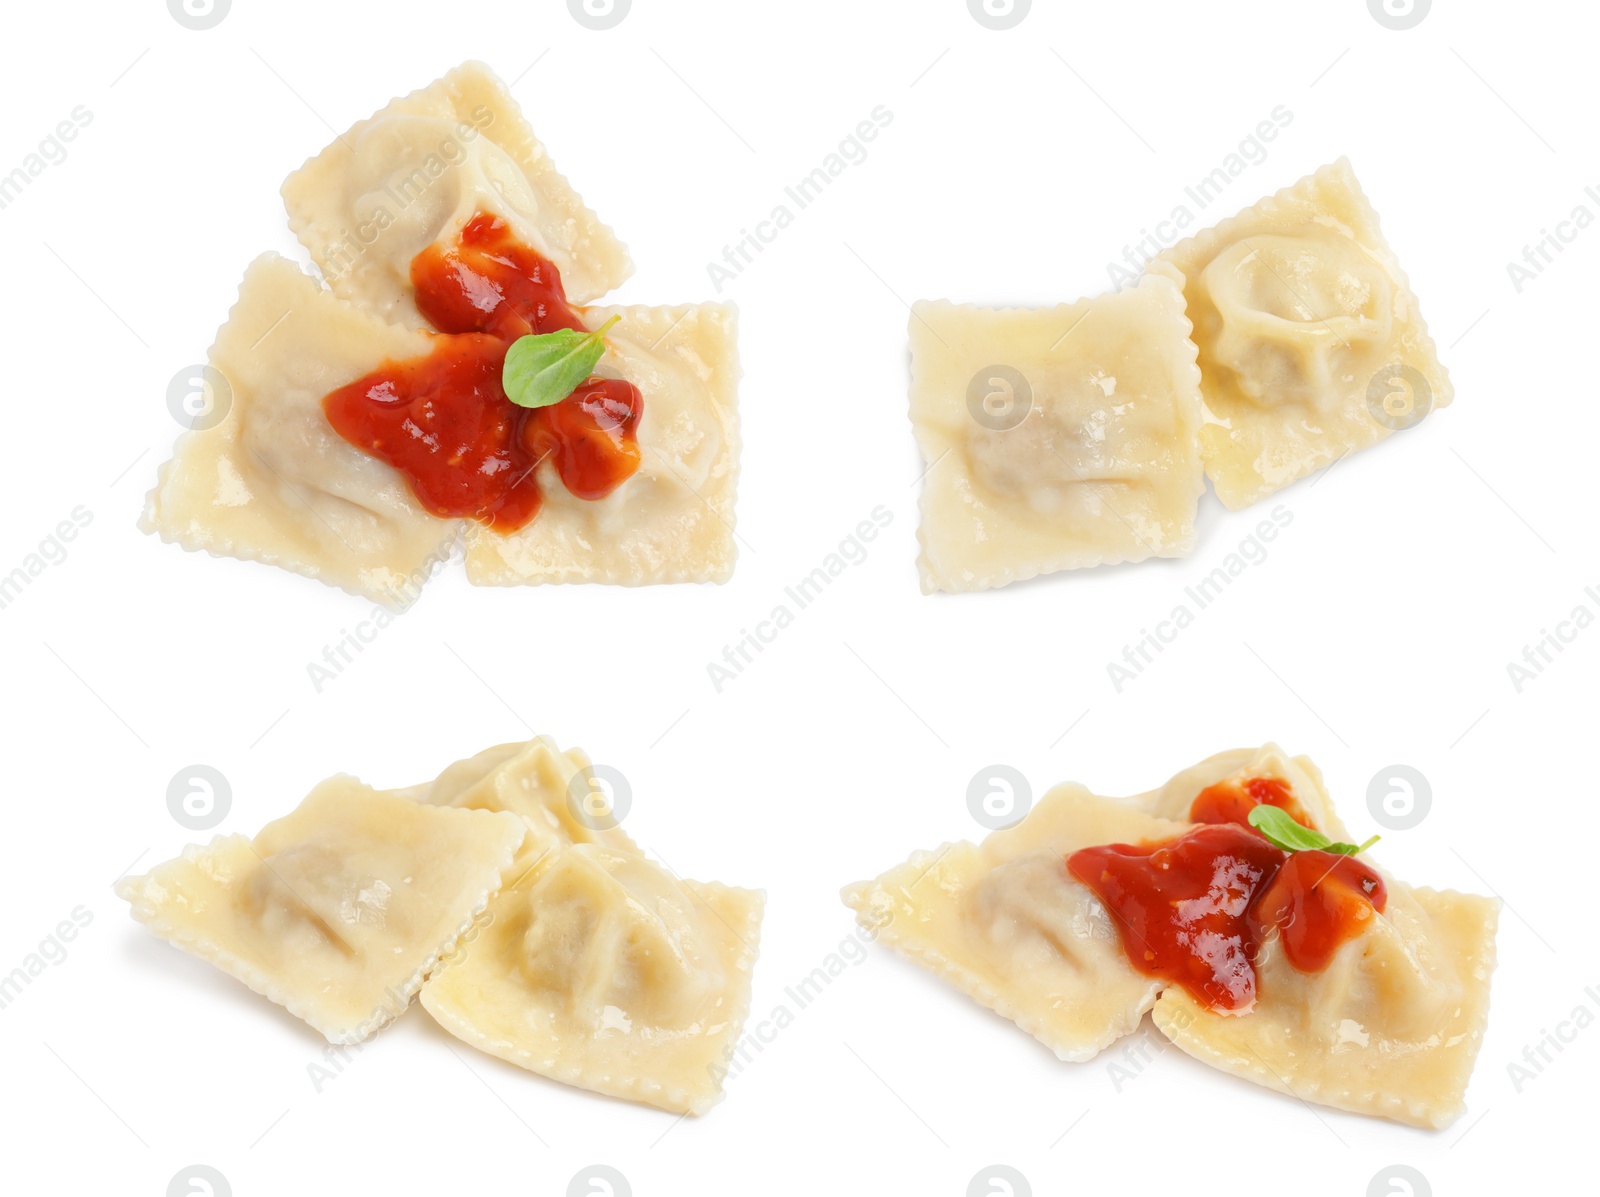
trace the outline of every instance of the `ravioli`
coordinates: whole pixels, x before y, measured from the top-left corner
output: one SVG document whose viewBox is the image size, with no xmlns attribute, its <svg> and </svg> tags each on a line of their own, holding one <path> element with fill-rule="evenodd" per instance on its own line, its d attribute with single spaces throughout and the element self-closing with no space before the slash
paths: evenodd
<svg viewBox="0 0 1600 1197">
<path fill-rule="evenodd" d="M 396 795 L 433 805 L 510 812 L 520 816 L 527 826 L 527 838 L 518 859 L 528 860 L 576 843 L 595 843 L 636 853 L 639 849 L 619 826 L 601 827 L 598 820 L 583 818 L 582 800 L 593 788 L 594 767 L 582 750 L 562 751 L 549 737 L 537 737 L 527 742 L 498 745 L 452 764 L 432 781 L 390 792 Z"/>
<path fill-rule="evenodd" d="M 911 418 L 926 470 L 921 501 L 919 572 L 924 592 L 983 590 L 1059 570 L 1182 555 L 1191 550 L 1203 477 L 1198 448 L 1200 378 L 1180 287 L 1165 276 L 1150 276 L 1123 292 L 1044 309 L 993 309 L 930 301 L 914 304 L 911 324 Z"/>
<path fill-rule="evenodd" d="M 495 899 L 491 925 L 423 989 L 421 1004 L 446 1030 L 471 1046 L 553 1080 L 683 1114 L 704 1114 L 721 1096 L 722 1070 L 748 1015 L 753 965 L 757 951 L 763 897 L 757 892 L 677 879 L 637 854 L 582 842 L 547 857 Z"/>
<path fill-rule="evenodd" d="M 1281 783 L 1311 826 L 1336 840 L 1349 841 L 1315 765 L 1271 745 L 1222 753 L 1182 771 L 1156 790 L 1126 799 L 1101 798 L 1071 783 L 1051 789 L 1016 826 L 989 835 L 980 846 L 964 842 L 921 853 L 875 880 L 846 888 L 843 899 L 883 942 L 1034 1035 L 1064 1060 L 1083 1061 L 1137 1027 L 1144 1012 L 1184 1051 L 1224 1071 L 1322 1105 L 1437 1128 L 1459 1116 L 1486 1022 L 1498 906 L 1492 899 L 1410 887 L 1383 874 L 1387 897 L 1318 971 L 1302 972 L 1289 963 L 1276 930 L 1264 936 L 1254 957 L 1254 997 L 1246 1012 L 1210 1009 L 1183 989 L 1132 967 L 1113 912 L 1070 872 L 1064 857 L 1086 847 L 1165 843 L 1198 827 L 1186 820 L 1196 798 L 1211 787 L 1265 778 Z M 1235 882 L 1217 874 L 1215 899 L 1223 901 Z"/>
<path fill-rule="evenodd" d="M 1487 1017 L 1499 903 L 1491 898 L 1408 886 L 1390 879 L 1388 906 L 1364 935 L 1344 945 L 1330 964 L 1318 973 L 1302 973 L 1286 962 L 1277 939 L 1265 941 L 1256 962 L 1261 984 L 1255 1009 L 1247 1017 L 1230 1017 L 1204 1009 L 1179 987 L 1166 988 L 1152 1011 L 1155 1025 L 1183 1051 L 1223 1071 L 1307 1101 L 1432 1129 L 1452 1124 L 1465 1109 L 1465 1092 L 1481 1043 Z"/>
<path fill-rule="evenodd" d="M 704 304 L 672 307 L 595 307 L 584 311 L 585 324 L 594 329 L 616 314 L 622 321 L 607 333 L 607 349 L 596 373 L 627 378 L 644 393 L 645 407 L 637 432 L 641 458 L 636 472 L 603 500 L 576 499 L 561 484 L 553 461 L 537 467 L 544 503 L 536 519 L 508 536 L 475 524 L 467 533 L 466 563 L 469 581 L 479 586 L 590 581 L 632 585 L 672 582 L 726 582 L 735 567 L 735 499 L 739 458 L 737 315 L 730 305 Z"/>
<path fill-rule="evenodd" d="M 146 502 L 140 527 L 184 548 L 276 565 L 397 608 L 410 602 L 459 537 L 460 521 L 438 519 L 420 506 L 400 473 L 345 441 L 327 422 L 321 401 L 329 392 L 361 377 L 386 358 L 402 359 L 428 352 L 427 335 L 387 323 L 338 300 L 287 259 L 267 253 L 248 267 L 236 303 L 209 354 L 210 364 L 224 379 L 226 411 L 219 423 L 183 434 Z"/>
<path fill-rule="evenodd" d="M 413 301 L 410 280 L 411 261 L 428 245 L 452 243 L 462 227 L 481 211 L 501 216 L 522 240 L 557 266 L 569 301 L 587 304 L 619 286 L 633 270 L 626 249 L 556 170 L 502 82 L 483 64 L 469 62 L 353 126 L 286 180 L 282 189 L 291 225 L 336 294 L 391 321 L 427 328 Z"/>
<path fill-rule="evenodd" d="M 1182 284 L 1198 350 L 1207 421 L 1199 434 L 1206 472 L 1229 509 L 1241 508 L 1355 451 L 1372 445 L 1451 402 L 1454 392 L 1410 287 L 1347 160 L 1342 158 L 1291 186 L 1161 253 L 1150 269 Z"/>
<path fill-rule="evenodd" d="M 1069 784 L 1048 791 L 1019 825 L 989 835 L 980 846 L 965 841 L 920 853 L 876 879 L 845 888 L 842 896 L 862 924 L 882 942 L 1032 1034 L 1064 1060 L 1083 1061 L 1135 1029 L 1160 992 L 1161 984 L 1129 967 L 1110 914 L 1091 892 L 1068 873 L 1064 857 L 1076 849 L 1106 842 L 1167 838 L 1188 829 L 1186 824 L 1167 821 Z"/>
<path fill-rule="evenodd" d="M 1253 778 L 1276 778 L 1287 782 L 1289 790 L 1309 819 L 1309 825 L 1334 840 L 1347 842 L 1352 838 L 1335 810 L 1320 771 L 1308 756 L 1290 756 L 1276 744 L 1270 742 L 1256 749 L 1238 749 L 1219 753 L 1180 772 L 1161 787 L 1127 800 L 1159 818 L 1186 822 L 1192 805 L 1201 790 L 1231 780 L 1242 781 Z"/>
<path fill-rule="evenodd" d="M 318 785 L 291 814 L 266 825 L 253 840 L 241 835 L 218 837 L 208 846 L 192 845 L 179 857 L 115 886 L 137 921 L 181 949 L 210 962 L 340 1044 L 358 1043 L 402 1013 L 431 971 L 484 912 L 524 838 L 524 823 L 510 814 L 427 806 L 373 790 L 350 777 L 334 777 Z"/>
<path fill-rule="evenodd" d="M 763 902 L 761 893 L 709 883 L 681 881 L 647 859 L 613 820 L 594 819 L 583 799 L 591 793 L 596 771 L 582 751 L 563 752 L 545 736 L 524 743 L 497 746 L 446 768 L 434 782 L 394 792 L 417 801 L 517 813 L 528 829 L 507 886 L 491 900 L 489 929 L 464 947 L 423 993 L 423 1007 L 452 1034 L 475 1047 L 554 1080 L 682 1113 L 702 1114 L 721 1097 L 721 1067 L 737 1040 L 748 1010 Z"/>
</svg>

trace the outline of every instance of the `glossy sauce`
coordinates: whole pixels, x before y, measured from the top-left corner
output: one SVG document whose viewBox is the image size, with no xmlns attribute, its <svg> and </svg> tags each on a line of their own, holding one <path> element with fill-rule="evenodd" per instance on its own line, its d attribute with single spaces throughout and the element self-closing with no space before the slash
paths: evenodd
<svg viewBox="0 0 1600 1197">
<path fill-rule="evenodd" d="M 568 490 L 579 499 L 602 499 L 634 473 L 640 463 L 636 435 L 644 404 L 638 388 L 625 380 L 590 377 L 559 404 L 526 410 L 508 400 L 500 379 L 509 346 L 522 335 L 585 327 L 566 299 L 556 266 L 514 238 L 504 220 L 482 213 L 465 224 L 454 248 L 428 247 L 413 260 L 410 273 L 418 309 L 440 333 L 428 355 L 390 363 L 324 398 L 328 421 L 348 442 L 399 470 L 424 509 L 444 518 L 472 518 L 502 533 L 530 523 L 542 505 L 534 468 L 548 456 Z"/>
<path fill-rule="evenodd" d="M 1276 779 L 1255 779 L 1267 785 L 1225 783 L 1204 790 L 1191 805 L 1191 820 L 1205 824 L 1167 842 L 1142 845 L 1113 844 L 1082 849 L 1066 858 L 1070 872 L 1096 894 L 1113 915 L 1127 958 L 1139 972 L 1180 985 L 1205 1007 L 1222 1012 L 1247 1013 L 1257 998 L 1256 958 L 1263 941 L 1275 932 L 1290 964 L 1304 972 L 1320 971 L 1341 945 L 1363 932 L 1387 901 L 1382 877 L 1356 857 L 1319 851 L 1284 853 L 1247 824 L 1249 810 L 1263 801 L 1282 808 L 1305 825 L 1307 821 L 1287 785 Z"/>
</svg>

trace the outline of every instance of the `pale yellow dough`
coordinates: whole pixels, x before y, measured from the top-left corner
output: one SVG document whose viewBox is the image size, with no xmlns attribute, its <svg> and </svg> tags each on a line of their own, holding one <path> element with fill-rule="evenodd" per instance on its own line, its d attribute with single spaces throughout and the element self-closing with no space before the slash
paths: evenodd
<svg viewBox="0 0 1600 1197">
<path fill-rule="evenodd" d="M 350 777 L 334 777 L 318 785 L 293 813 L 266 825 L 253 840 L 241 835 L 218 837 L 208 846 L 192 845 L 179 857 L 117 884 L 116 893 L 131 904 L 133 916 L 161 938 L 215 965 L 311 1025 L 333 1043 L 357 1043 L 402 1013 L 431 971 L 483 913 L 526 833 L 522 820 L 508 814 L 427 806 L 372 790 Z"/>
<path fill-rule="evenodd" d="M 1200 437 L 1206 472 L 1226 506 L 1236 510 L 1385 437 L 1451 402 L 1454 393 L 1411 289 L 1347 160 L 1342 159 L 1160 254 L 1150 269 L 1182 284 L 1197 346 L 1207 418 Z"/>
<path fill-rule="evenodd" d="M 424 989 L 421 1003 L 439 1023 L 465 1043 L 551 1079 L 680 1113 L 703 1114 L 721 1098 L 724 1073 L 748 1013 L 764 896 L 757 891 L 679 879 L 644 855 L 607 815 L 579 803 L 595 772 L 587 757 L 540 737 L 524 745 L 502 745 L 450 766 L 435 782 L 397 792 L 423 802 L 514 812 L 523 819 L 528 833 L 506 886 L 490 903 L 491 920 Z"/>
<path fill-rule="evenodd" d="M 1308 975 L 1288 964 L 1276 939 L 1264 943 L 1258 961 L 1258 1001 L 1249 1016 L 1227 1016 L 1205 1010 L 1178 986 L 1165 989 L 1152 1012 L 1156 1026 L 1184 1051 L 1225 1072 L 1311 1102 L 1433 1129 L 1447 1127 L 1464 1112 L 1466 1091 L 1487 1021 L 1499 902 L 1493 898 L 1407 886 L 1386 876 L 1388 907 L 1365 934 L 1343 946 L 1324 970 Z"/>
<path fill-rule="evenodd" d="M 1197 439 L 1201 416 L 1200 378 L 1181 292 L 1169 277 L 1150 276 L 1123 292 L 1045 309 L 994 309 L 935 302 L 915 303 L 911 323 L 911 419 L 926 470 L 921 501 L 919 569 L 923 591 L 979 591 L 1059 570 L 1182 555 L 1191 550 L 1203 479 Z"/>
<path fill-rule="evenodd" d="M 628 379 L 642 392 L 645 407 L 636 433 L 641 455 L 638 470 L 606 498 L 582 501 L 565 490 L 551 461 L 539 466 L 537 475 L 545 501 L 536 519 L 518 531 L 504 535 L 475 524 L 467 533 L 466 563 L 469 581 L 480 586 L 593 581 L 630 585 L 672 582 L 724 582 L 731 576 L 736 559 L 735 502 L 739 457 L 737 313 L 730 305 L 702 304 L 671 307 L 597 307 L 584 311 L 584 324 L 596 329 L 614 314 L 622 320 L 607 333 L 607 350 L 595 372 Z"/>
<path fill-rule="evenodd" d="M 1144 1011 L 1183 1050 L 1220 1069 L 1313 1102 L 1424 1126 L 1443 1127 L 1459 1115 L 1486 1021 L 1498 904 L 1489 898 L 1412 888 L 1386 875 L 1388 907 L 1320 973 L 1303 974 L 1285 962 L 1276 937 L 1267 939 L 1258 958 L 1258 1001 L 1247 1015 L 1205 1011 L 1182 990 L 1133 970 L 1105 905 L 1067 871 L 1064 856 L 1085 846 L 1165 840 L 1192 829 L 1186 814 L 1200 790 L 1229 778 L 1275 777 L 1286 781 L 1315 827 L 1334 839 L 1349 840 L 1315 765 L 1270 745 L 1221 753 L 1182 771 L 1158 789 L 1126 799 L 1101 798 L 1073 783 L 1051 789 L 1017 825 L 974 843 L 948 844 L 844 891 L 844 900 L 883 942 L 1037 1037 L 1065 1060 L 1084 1061 L 1138 1026 Z"/>
<path fill-rule="evenodd" d="M 432 244 L 453 246 L 460 228 L 481 211 L 504 218 L 522 241 L 556 264 L 570 302 L 588 304 L 621 284 L 632 270 L 627 251 L 556 170 L 503 83 L 482 63 L 469 62 L 354 125 L 287 179 L 282 188 L 292 227 L 337 294 L 392 321 L 428 328 L 413 302 L 409 271 L 413 257 Z"/>
<path fill-rule="evenodd" d="M 326 394 L 369 373 L 386 360 L 418 356 L 430 350 L 429 337 L 344 304 L 286 258 L 267 253 L 248 267 L 236 303 L 210 351 L 209 360 L 225 381 L 226 414 L 218 425 L 182 434 L 146 503 L 140 527 L 188 549 L 272 564 L 398 608 L 411 602 L 459 537 L 460 521 L 440 519 L 422 509 L 399 472 L 345 441 L 328 422 L 321 406 Z"/>
<path fill-rule="evenodd" d="M 642 856 L 581 843 L 541 859 L 527 875 L 496 897 L 490 927 L 465 948 L 462 958 L 425 985 L 421 1004 L 446 1030 L 476 1048 L 551 1079 L 684 1114 L 703 1114 L 721 1098 L 724 1072 L 748 1013 L 763 901 L 757 892 L 677 879 Z"/>
</svg>

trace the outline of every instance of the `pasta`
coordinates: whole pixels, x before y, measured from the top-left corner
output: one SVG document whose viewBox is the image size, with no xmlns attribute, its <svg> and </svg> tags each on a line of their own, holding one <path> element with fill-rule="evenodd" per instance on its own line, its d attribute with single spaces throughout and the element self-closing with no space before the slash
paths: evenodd
<svg viewBox="0 0 1600 1197">
<path fill-rule="evenodd" d="M 844 891 L 844 900 L 882 941 L 1039 1038 L 1063 1060 L 1083 1061 L 1138 1026 L 1144 1011 L 1179 1048 L 1219 1069 L 1312 1102 L 1437 1129 L 1459 1116 L 1486 1022 L 1498 903 L 1488 898 L 1410 887 L 1354 859 L 1359 852 L 1281 852 L 1242 817 L 1258 803 L 1340 843 L 1347 837 L 1314 764 L 1269 745 L 1214 755 L 1147 793 L 1126 799 L 1100 798 L 1073 784 L 1051 789 L 1017 825 L 991 834 L 982 844 L 952 843 Z M 1186 863 L 1183 845 L 1254 844 L 1247 852 L 1282 860 L 1273 873 L 1255 873 L 1247 855 L 1203 855 Z M 1215 920 L 1222 916 L 1265 931 L 1247 946 Z M 1170 922 L 1183 956 L 1169 973 L 1162 920 Z M 1250 974 L 1229 1002 L 1207 977 L 1233 978 Z M 1149 868 L 1154 888 L 1143 895 L 1135 866 Z M 1335 926 L 1326 922 L 1351 904 L 1354 919 Z"/>
<path fill-rule="evenodd" d="M 549 1078 L 613 1096 L 646 1102 L 676 1113 L 703 1114 L 721 1097 L 721 1067 L 747 1016 L 762 904 L 760 894 L 714 884 L 680 881 L 639 855 L 585 843 L 549 856 L 496 898 L 491 927 L 467 948 L 463 958 L 424 987 L 421 1004 L 446 1030 L 474 1047 Z"/>
<path fill-rule="evenodd" d="M 218 424 L 184 433 L 147 501 L 140 527 L 187 549 L 273 564 L 392 606 L 406 605 L 459 537 L 460 521 L 441 520 L 422 509 L 397 471 L 346 442 L 328 424 L 320 404 L 326 393 L 363 375 L 378 361 L 426 353 L 430 339 L 421 333 L 385 323 L 338 300 L 287 259 L 267 253 L 247 269 L 237 301 L 208 356 L 225 383 L 227 410 Z"/>
<path fill-rule="evenodd" d="M 507 219 L 520 239 L 556 265 L 570 301 L 587 304 L 620 285 L 633 270 L 625 248 L 557 172 L 504 85 L 481 63 L 466 63 L 425 88 L 400 98 L 348 130 L 286 180 L 282 188 L 292 227 L 336 294 L 389 320 L 427 328 L 411 297 L 410 269 L 413 258 L 430 245 L 451 243 L 463 225 L 482 211 Z"/>
<path fill-rule="evenodd" d="M 335 777 L 318 785 L 292 814 L 268 824 L 253 840 L 240 835 L 218 837 L 208 846 L 191 846 L 179 857 L 116 886 L 137 920 L 182 950 L 209 961 L 303 1020 L 334 1043 L 356 1044 L 403 1012 L 430 972 L 482 914 L 524 837 L 523 823 L 509 814 L 428 807 L 377 792 L 348 777 Z"/>
<path fill-rule="evenodd" d="M 547 1078 L 682 1114 L 703 1114 L 716 1103 L 748 1013 L 765 896 L 758 891 L 682 879 L 646 857 L 617 823 L 627 810 L 602 801 L 601 771 L 581 752 L 541 738 L 498 746 L 452 764 L 430 781 L 381 792 L 343 776 L 317 786 L 294 813 L 269 825 L 255 838 L 224 836 L 116 886 L 137 919 L 159 936 L 221 968 L 341 1044 L 358 1042 L 404 1012 L 415 993 L 434 1020 L 463 1042 Z"/>
<path fill-rule="evenodd" d="M 1197 345 L 1207 419 L 1199 435 L 1207 473 L 1228 508 L 1239 509 L 1449 404 L 1454 394 L 1410 287 L 1347 160 L 1342 159 L 1160 254 L 1150 269 L 1182 285 Z"/>
<path fill-rule="evenodd" d="M 432 784 L 400 792 L 422 801 L 519 814 L 529 829 L 510 882 L 491 900 L 489 928 L 422 992 L 422 1005 L 446 1030 L 474 1047 L 557 1081 L 683 1113 L 704 1113 L 721 1097 L 721 1064 L 741 1030 L 749 1006 L 751 973 L 758 943 L 763 896 L 753 891 L 680 880 L 645 858 L 621 828 L 578 816 L 595 771 L 582 752 L 562 752 L 545 737 L 522 745 L 503 745 L 451 766 Z"/>
<path fill-rule="evenodd" d="M 911 417 L 924 462 L 919 568 L 924 592 L 982 590 L 1058 570 L 1188 553 L 1203 480 L 1196 437 L 1200 419 L 1199 376 L 1180 289 L 1167 277 L 1150 277 L 1121 293 L 1047 309 L 989 309 L 929 301 L 914 305 L 910 327 L 912 359 Z"/>
<path fill-rule="evenodd" d="M 468 531 L 466 560 L 469 580 L 478 585 L 594 581 L 627 584 L 728 580 L 736 559 L 734 504 L 739 455 L 737 317 L 730 305 L 706 304 L 671 307 L 589 308 L 584 320 L 596 328 L 614 314 L 623 318 L 607 335 L 608 350 L 598 370 L 632 380 L 648 397 L 637 437 L 641 452 L 638 470 L 604 500 L 577 500 L 561 486 L 549 461 L 538 467 L 546 502 L 535 521 L 508 535 L 477 525 Z"/>
</svg>

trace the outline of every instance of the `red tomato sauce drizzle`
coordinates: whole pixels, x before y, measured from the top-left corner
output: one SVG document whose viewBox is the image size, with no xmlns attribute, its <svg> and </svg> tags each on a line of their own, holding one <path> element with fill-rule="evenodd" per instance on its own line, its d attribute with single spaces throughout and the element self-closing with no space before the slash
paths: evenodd
<svg viewBox="0 0 1600 1197">
<path fill-rule="evenodd" d="M 636 435 L 644 404 L 639 389 L 625 380 L 590 377 L 560 403 L 531 410 L 511 403 L 500 383 L 505 355 L 518 337 L 563 329 L 586 330 L 577 312 L 568 304 L 556 266 L 514 238 L 503 219 L 480 213 L 464 226 L 454 248 L 428 247 L 411 262 L 410 274 L 418 310 L 439 332 L 431 352 L 418 358 L 387 362 L 366 376 L 330 393 L 322 402 L 330 424 L 350 443 L 399 470 L 424 509 L 443 518 L 472 518 L 503 534 L 533 521 L 543 503 L 534 468 L 549 457 L 568 491 L 579 499 L 602 499 L 634 473 L 640 461 Z"/>
<path fill-rule="evenodd" d="M 1275 931 L 1288 962 L 1303 973 L 1321 971 L 1341 945 L 1360 934 L 1386 903 L 1386 886 L 1376 871 L 1355 857 L 1320 851 L 1283 852 L 1248 824 L 1249 811 L 1263 802 L 1282 808 L 1305 827 L 1311 824 L 1287 783 L 1267 777 L 1243 783 L 1224 782 L 1200 792 L 1190 807 L 1190 821 L 1205 824 L 1169 841 L 1142 845 L 1113 844 L 1082 849 L 1067 856 L 1068 871 L 1097 895 L 1114 916 L 1125 953 L 1137 971 L 1180 985 L 1203 1006 L 1224 1013 L 1248 1013 L 1257 998 L 1256 958 L 1263 942 Z"/>
</svg>

